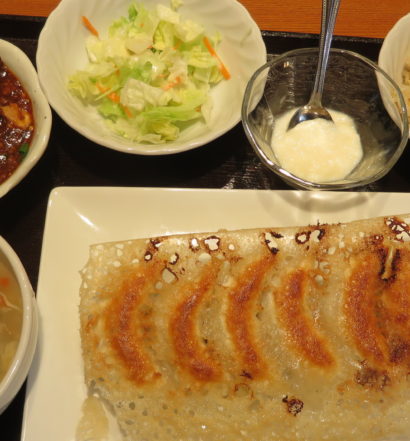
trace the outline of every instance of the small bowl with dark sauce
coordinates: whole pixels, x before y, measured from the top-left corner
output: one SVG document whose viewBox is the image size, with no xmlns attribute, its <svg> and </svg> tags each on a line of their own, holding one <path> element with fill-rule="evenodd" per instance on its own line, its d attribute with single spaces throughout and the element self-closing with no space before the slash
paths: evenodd
<svg viewBox="0 0 410 441">
<path fill-rule="evenodd" d="M 25 177 L 38 161 L 46 149 L 50 135 L 52 116 L 49 104 L 42 91 L 39 83 L 36 70 L 28 57 L 21 49 L 7 41 L 0 39 L 0 198 L 14 187 Z"/>
</svg>

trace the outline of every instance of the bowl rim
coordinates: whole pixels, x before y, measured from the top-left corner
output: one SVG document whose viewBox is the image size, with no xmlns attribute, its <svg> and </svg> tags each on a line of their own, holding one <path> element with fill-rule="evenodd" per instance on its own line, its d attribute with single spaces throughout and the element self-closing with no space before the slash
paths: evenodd
<svg viewBox="0 0 410 441">
<path fill-rule="evenodd" d="M 379 65 L 382 65 L 385 57 L 388 51 L 388 46 L 390 45 L 391 39 L 395 37 L 398 32 L 404 27 L 408 28 L 410 21 L 410 12 L 409 12 L 397 20 L 387 33 L 383 40 L 379 53 L 378 60 Z M 383 69 L 383 66 L 380 67 Z"/>
<path fill-rule="evenodd" d="M 27 55 L 18 47 L 5 39 L 0 39 L 0 56 L 8 68 L 14 73 L 29 95 L 32 102 L 33 112 L 35 119 L 35 126 L 33 138 L 27 155 L 14 171 L 10 177 L 0 184 L 0 198 L 7 194 L 10 190 L 20 183 L 23 179 L 37 163 L 45 151 L 47 147 L 51 131 L 52 121 L 52 114 L 50 106 L 41 88 L 36 69 Z"/>
<path fill-rule="evenodd" d="M 4 255 L 7 262 L 10 266 L 18 283 L 22 300 L 23 316 L 22 326 L 17 350 L 7 372 L 0 382 L 0 415 L 5 409 L 18 392 L 26 378 L 35 353 L 38 334 L 38 312 L 34 292 L 27 274 L 21 261 L 16 253 L 4 238 L 0 235 L 0 252 Z"/>
<path fill-rule="evenodd" d="M 242 123 L 247 137 L 256 154 L 264 165 L 292 186 L 294 186 L 308 190 L 341 190 L 363 186 L 380 179 L 388 173 L 398 160 L 403 152 L 408 142 L 409 128 L 406 105 L 401 90 L 394 80 L 381 68 L 376 63 L 364 56 L 355 52 L 349 50 L 337 48 L 331 48 L 329 52 L 333 53 L 346 54 L 360 60 L 374 69 L 379 74 L 387 80 L 396 92 L 400 102 L 399 107 L 404 117 L 402 121 L 403 127 L 401 140 L 398 147 L 383 169 L 371 177 L 355 182 L 314 183 L 297 176 L 284 169 L 270 159 L 259 145 L 250 127 L 248 120 L 248 103 L 252 88 L 255 81 L 264 70 L 269 69 L 272 64 L 279 62 L 287 58 L 302 54 L 317 53 L 319 49 L 315 47 L 301 48 L 288 51 L 282 54 L 275 56 L 261 67 L 255 71 L 247 85 L 242 106 Z"/>
<path fill-rule="evenodd" d="M 74 130 L 82 136 L 99 145 L 123 153 L 147 156 L 151 156 L 175 154 L 191 150 L 206 145 L 219 138 L 237 125 L 241 120 L 241 100 L 238 100 L 238 110 L 228 120 L 226 125 L 217 129 L 213 128 L 206 129 L 198 136 L 182 140 L 178 138 L 173 141 L 157 145 L 146 143 L 126 143 L 127 140 L 119 135 L 111 134 L 110 138 L 91 130 L 87 127 L 78 123 L 71 115 L 64 110 L 65 106 L 60 104 L 56 94 L 50 92 L 45 82 L 45 67 L 42 60 L 46 55 L 47 49 L 45 42 L 49 36 L 51 27 L 55 21 L 65 16 L 68 7 L 72 4 L 72 0 L 61 0 L 59 4 L 51 11 L 39 35 L 36 57 L 40 82 L 47 97 L 54 111 Z M 254 48 L 253 56 L 260 58 L 259 66 L 267 61 L 267 50 L 259 27 L 245 6 L 237 0 L 223 0 L 223 4 L 229 5 L 230 8 L 235 10 L 237 15 L 249 24 L 250 29 L 248 34 L 252 40 Z M 246 84 L 252 74 L 249 72 L 246 79 L 240 83 L 242 98 L 245 92 Z M 192 2 L 188 2 L 181 6 L 192 7 Z M 214 88 L 223 85 L 219 82 Z M 195 0 L 200 4 L 202 0 Z M 150 2 L 154 5 L 158 2 Z"/>
<path fill-rule="evenodd" d="M 410 49 L 410 34 L 408 31 L 410 24 L 410 13 L 407 14 L 399 18 L 390 29 L 383 40 L 379 53 L 378 60 L 379 67 L 387 72 L 398 85 L 401 89 L 404 85 L 402 79 L 402 72 L 407 58 L 407 54 Z M 410 107 L 408 107 L 408 116 L 410 119 Z M 392 111 L 391 115 L 394 120 L 395 116 Z"/>
</svg>

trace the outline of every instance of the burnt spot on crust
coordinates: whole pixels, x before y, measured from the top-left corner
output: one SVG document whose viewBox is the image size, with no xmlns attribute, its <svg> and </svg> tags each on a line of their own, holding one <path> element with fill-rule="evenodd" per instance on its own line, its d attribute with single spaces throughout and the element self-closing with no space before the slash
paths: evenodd
<svg viewBox="0 0 410 441">
<path fill-rule="evenodd" d="M 253 377 L 251 373 L 245 370 L 244 369 L 240 375 L 241 376 L 242 376 L 249 379 L 253 379 Z"/>
<path fill-rule="evenodd" d="M 410 241 L 410 229 L 409 225 L 405 222 L 401 221 L 396 217 L 390 217 L 386 219 L 386 224 L 394 234 L 396 240 L 402 242 L 406 242 Z"/>
<path fill-rule="evenodd" d="M 198 251 L 200 248 L 200 244 L 197 238 L 191 238 L 189 242 L 189 248 L 194 252 Z"/>
<path fill-rule="evenodd" d="M 157 250 L 160 246 L 162 242 L 159 238 L 152 238 L 151 240 L 150 238 L 150 243 L 153 247 L 153 248 Z"/>
<path fill-rule="evenodd" d="M 271 233 L 274 237 L 278 239 L 283 238 L 283 235 L 279 233 L 275 232 L 272 231 Z"/>
<path fill-rule="evenodd" d="M 309 231 L 301 231 L 303 232 L 299 232 L 295 235 L 295 239 L 296 243 L 301 244 L 303 245 L 309 241 L 311 232 Z"/>
<path fill-rule="evenodd" d="M 325 235 L 326 231 L 324 228 L 317 228 L 311 232 L 311 239 L 312 239 L 316 242 L 320 242 Z"/>
<path fill-rule="evenodd" d="M 151 261 L 153 257 L 153 255 L 151 251 L 147 250 L 144 256 L 144 260 L 147 262 Z"/>
<path fill-rule="evenodd" d="M 384 240 L 384 236 L 380 234 L 373 234 L 375 235 L 371 235 L 368 239 L 369 244 L 372 245 L 376 246 L 380 245 L 383 241 Z"/>
<path fill-rule="evenodd" d="M 297 244 L 302 245 L 306 244 L 310 241 L 315 242 L 320 242 L 324 236 L 326 232 L 325 228 L 316 228 L 313 230 L 301 231 L 295 234 L 295 240 Z"/>
<path fill-rule="evenodd" d="M 303 401 L 294 397 L 290 398 L 286 395 L 282 400 L 282 402 L 286 404 L 288 413 L 289 413 L 295 416 L 302 411 L 304 405 Z"/>
<path fill-rule="evenodd" d="M 281 234 L 273 232 L 274 231 L 268 231 L 264 233 L 264 237 L 263 239 L 265 244 L 269 250 L 272 254 L 277 254 L 279 251 L 279 247 L 278 243 L 276 239 L 279 239 L 283 237 Z"/>
<path fill-rule="evenodd" d="M 213 235 L 204 239 L 204 243 L 209 251 L 212 252 L 217 251 L 219 250 L 220 242 L 221 241 L 219 237 L 214 235 Z"/>
<path fill-rule="evenodd" d="M 161 239 L 159 238 L 153 238 L 149 240 L 148 244 L 147 249 L 144 255 L 144 260 L 147 262 L 151 261 L 153 258 L 154 253 L 158 250 L 162 243 Z"/>
<path fill-rule="evenodd" d="M 178 262 L 179 258 L 179 254 L 177 253 L 175 253 L 171 255 L 169 259 L 169 264 L 174 265 Z"/>
<path fill-rule="evenodd" d="M 389 346 L 390 352 L 390 361 L 395 364 L 400 364 L 409 358 L 410 352 L 410 343 L 402 340 L 400 337 L 397 337 L 391 341 Z M 396 317 L 396 321 L 402 320 L 406 323 L 408 320 L 408 316 L 404 314 Z"/>
<path fill-rule="evenodd" d="M 391 266 L 388 265 L 388 258 L 389 254 L 387 249 L 385 248 L 379 248 L 375 250 L 377 251 L 376 252 L 379 257 L 381 265 L 380 266 L 379 277 L 380 275 L 381 279 L 386 280 L 391 276 Z"/>
<path fill-rule="evenodd" d="M 390 378 L 385 370 L 378 370 L 369 366 L 367 361 L 363 360 L 360 364 L 361 365 L 355 375 L 355 382 L 360 385 L 367 388 L 377 390 L 382 390 L 392 382 Z"/>
<path fill-rule="evenodd" d="M 392 261 L 392 269 L 395 273 L 396 272 L 399 270 L 401 259 L 401 253 L 399 249 L 396 249 Z"/>
</svg>

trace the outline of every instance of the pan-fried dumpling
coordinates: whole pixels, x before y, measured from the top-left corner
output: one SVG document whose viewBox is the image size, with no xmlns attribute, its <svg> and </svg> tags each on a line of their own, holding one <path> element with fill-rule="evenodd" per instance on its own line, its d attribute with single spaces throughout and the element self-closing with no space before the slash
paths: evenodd
<svg viewBox="0 0 410 441">
<path fill-rule="evenodd" d="M 273 228 L 178 235 L 100 244 L 91 247 L 89 260 L 82 272 L 80 319 L 86 385 L 91 395 L 97 395 L 115 416 L 125 440 L 142 441 L 166 440 L 197 441 L 256 441 L 383 440 L 410 435 L 410 219 L 409 215 L 385 217 L 331 225 L 321 224 L 295 228 Z"/>
</svg>

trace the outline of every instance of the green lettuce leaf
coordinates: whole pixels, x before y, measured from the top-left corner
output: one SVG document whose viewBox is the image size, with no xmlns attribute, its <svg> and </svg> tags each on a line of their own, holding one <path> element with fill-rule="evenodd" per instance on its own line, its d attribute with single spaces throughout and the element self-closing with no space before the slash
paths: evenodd
<svg viewBox="0 0 410 441">
<path fill-rule="evenodd" d="M 86 105 L 94 105 L 111 130 L 123 137 L 139 142 L 160 144 L 177 138 L 182 130 L 192 122 L 201 120 L 209 122 L 212 102 L 209 92 L 212 86 L 224 80 L 219 68 L 218 60 L 209 53 L 203 41 L 205 35 L 203 26 L 190 20 L 182 20 L 177 8 L 183 3 L 179 0 L 171 0 L 170 8 L 161 4 L 151 11 L 139 2 L 132 2 L 128 9 L 128 14 L 115 20 L 110 26 L 106 37 L 89 36 L 85 43 L 89 62 L 85 67 L 69 76 L 67 86 L 69 91 Z M 220 35 L 216 33 L 210 40 L 215 48 L 220 41 Z"/>
</svg>

